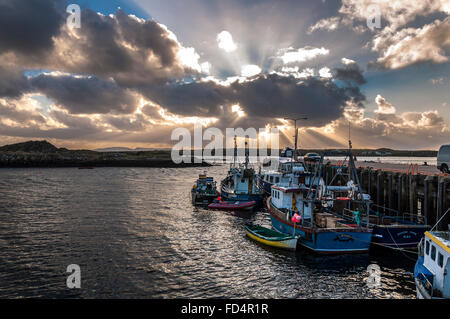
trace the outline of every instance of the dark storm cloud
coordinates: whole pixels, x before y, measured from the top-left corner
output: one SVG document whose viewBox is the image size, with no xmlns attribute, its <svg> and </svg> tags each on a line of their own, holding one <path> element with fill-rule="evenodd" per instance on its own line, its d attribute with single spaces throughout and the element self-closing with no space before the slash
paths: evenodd
<svg viewBox="0 0 450 319">
<path fill-rule="evenodd" d="M 179 45 L 172 39 L 168 38 L 168 31 L 164 29 L 154 20 L 146 20 L 142 23 L 129 16 L 122 10 L 118 10 L 116 13 L 117 20 L 119 24 L 122 37 L 134 46 L 143 50 L 149 50 L 158 56 L 163 66 L 169 66 L 175 63 L 176 54 L 175 53 Z"/>
<path fill-rule="evenodd" d="M 64 21 L 63 8 L 64 1 L 60 0 L 16 0 L 12 1 L 8 0 L 0 0 L 0 53 L 2 53 L 10 51 L 25 55 L 37 55 L 45 51 L 49 51 L 53 45 L 52 37 L 59 34 L 61 25 Z"/>
<path fill-rule="evenodd" d="M 0 63 L 0 97 L 17 98 L 21 96 L 24 92 L 28 91 L 30 87 L 28 79 L 24 76 L 22 70 L 14 67 L 15 66 L 2 66 Z"/>
<path fill-rule="evenodd" d="M 137 105 L 137 99 L 129 90 L 119 87 L 114 81 L 104 81 L 96 77 L 76 77 L 68 75 L 62 76 L 51 76 L 42 74 L 30 80 L 34 88 L 42 92 L 48 97 L 53 99 L 59 104 L 73 114 L 102 114 L 111 112 L 114 113 L 121 113 L 125 114 L 135 112 Z"/>
<path fill-rule="evenodd" d="M 170 85 L 148 92 L 148 97 L 172 112 L 185 115 L 210 116 L 222 117 L 224 112 L 221 106 L 229 106 L 233 104 L 239 104 L 248 116 L 248 118 L 263 118 L 267 122 L 274 118 L 293 117 L 306 113 L 310 119 L 307 125 L 320 126 L 338 118 L 342 113 L 347 102 L 359 103 L 366 98 L 357 87 L 341 88 L 331 81 L 312 77 L 306 79 L 300 82 L 293 77 L 288 77 L 272 74 L 270 75 L 262 75 L 250 81 L 233 83 L 228 87 L 219 85 L 214 82 L 199 82 L 180 85 Z"/>
<path fill-rule="evenodd" d="M 337 68 L 333 71 L 335 71 L 335 76 L 336 78 L 345 82 L 350 85 L 362 85 L 366 83 L 367 82 L 363 75 L 363 71 L 359 66 L 359 65 L 355 63 L 352 63 L 347 65 L 343 68 Z"/>
</svg>

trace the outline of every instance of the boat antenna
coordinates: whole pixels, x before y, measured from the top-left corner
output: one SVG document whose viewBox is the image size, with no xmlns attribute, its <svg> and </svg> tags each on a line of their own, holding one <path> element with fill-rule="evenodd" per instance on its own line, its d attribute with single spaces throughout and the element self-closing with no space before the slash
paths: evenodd
<svg viewBox="0 0 450 319">
<path fill-rule="evenodd" d="M 298 138 L 298 134 L 297 121 L 301 120 L 305 120 L 309 119 L 307 117 L 302 115 L 301 117 L 295 118 L 285 118 L 285 120 L 289 120 L 294 122 L 295 136 L 294 134 L 295 141 L 295 145 L 294 150 L 293 159 L 296 163 L 297 159 L 297 154 Z"/>
<path fill-rule="evenodd" d="M 349 144 L 349 150 L 353 149 L 352 148 L 351 135 L 351 123 L 349 120 L 349 136 L 348 140 Z"/>
<path fill-rule="evenodd" d="M 234 136 L 234 151 L 233 155 L 234 154 L 233 158 L 234 162 L 234 166 L 236 167 L 236 163 L 237 147 L 237 138 L 238 137 Z"/>
</svg>

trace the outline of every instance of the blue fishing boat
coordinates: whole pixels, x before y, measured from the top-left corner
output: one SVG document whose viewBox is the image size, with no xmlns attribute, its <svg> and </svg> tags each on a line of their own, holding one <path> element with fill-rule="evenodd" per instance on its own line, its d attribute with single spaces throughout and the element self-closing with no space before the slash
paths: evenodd
<svg viewBox="0 0 450 319">
<path fill-rule="evenodd" d="M 204 174 L 200 174 L 199 177 L 193 186 L 191 190 L 192 205 L 202 206 L 206 206 L 213 202 L 219 195 L 217 188 L 216 183 L 212 177 L 208 177 L 205 172 Z"/>
<path fill-rule="evenodd" d="M 330 183 L 326 186 L 323 198 L 327 198 L 328 206 L 333 208 L 333 214 L 350 222 L 372 229 L 372 245 L 375 247 L 399 249 L 417 249 L 417 246 L 430 226 L 426 224 L 425 218 L 421 216 L 415 216 L 408 214 L 401 215 L 394 210 L 382 207 L 378 210 L 388 211 L 390 215 L 384 214 L 372 208 L 376 206 L 371 202 L 369 194 L 365 194 L 360 186 L 353 156 L 350 150 L 346 158 L 338 169 L 336 174 L 332 179 Z M 360 210 L 354 207 L 353 202 L 363 199 L 370 205 L 370 209 Z"/>
<path fill-rule="evenodd" d="M 414 273 L 417 294 L 417 298 L 422 299 L 450 299 L 450 230 L 445 231 L 432 231 L 426 232 L 424 237 L 419 246 L 419 256 L 415 266 Z"/>
<path fill-rule="evenodd" d="M 267 200 L 266 204 L 270 214 L 273 228 L 281 232 L 294 236 L 299 236 L 298 243 L 305 248 L 319 254 L 365 253 L 369 251 L 371 236 L 371 230 L 366 227 L 362 227 L 353 223 L 337 217 L 330 212 L 326 202 L 320 198 L 324 195 L 325 184 L 322 178 L 316 175 L 312 176 L 300 171 L 291 173 L 288 183 L 282 183 L 272 186 L 271 195 Z M 297 224 L 292 218 L 297 215 L 300 216 L 300 220 Z"/>
<path fill-rule="evenodd" d="M 237 202 L 235 201 L 244 202 L 248 202 L 255 201 L 257 206 L 263 205 L 263 201 L 264 191 L 258 188 L 257 183 L 257 175 L 253 167 L 249 167 L 248 151 L 246 149 L 245 162 L 236 165 L 236 162 L 230 164 L 230 169 L 225 179 L 221 183 L 221 197 L 223 201 Z"/>
</svg>

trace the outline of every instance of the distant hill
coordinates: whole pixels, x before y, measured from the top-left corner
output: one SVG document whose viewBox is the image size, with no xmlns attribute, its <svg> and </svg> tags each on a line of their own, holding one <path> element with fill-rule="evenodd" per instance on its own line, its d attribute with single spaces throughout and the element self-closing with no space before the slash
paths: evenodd
<svg viewBox="0 0 450 319">
<path fill-rule="evenodd" d="M 50 143 L 46 141 L 29 141 L 21 143 L 8 145 L 1 147 L 0 148 L 0 152 L 15 152 L 36 153 L 54 153 L 58 151 L 59 149 Z"/>
<path fill-rule="evenodd" d="M 170 151 L 170 149 L 165 149 L 145 148 L 137 148 L 133 149 L 125 147 L 112 147 L 108 148 L 102 148 L 94 149 L 94 151 L 99 152 L 139 152 L 158 151 Z"/>
</svg>

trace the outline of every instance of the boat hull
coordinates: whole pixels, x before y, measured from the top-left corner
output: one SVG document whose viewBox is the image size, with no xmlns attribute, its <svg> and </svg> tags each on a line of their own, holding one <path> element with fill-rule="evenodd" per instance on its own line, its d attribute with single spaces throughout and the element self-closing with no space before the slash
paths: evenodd
<svg viewBox="0 0 450 319">
<path fill-rule="evenodd" d="M 265 238 L 252 231 L 252 230 L 247 227 L 245 228 L 246 234 L 247 236 L 253 240 L 262 244 L 273 247 L 286 250 L 295 251 L 297 247 L 297 238 L 293 237 L 289 237 L 285 239 L 279 240 L 274 240 L 269 238 Z"/>
<path fill-rule="evenodd" d="M 416 287 L 417 299 L 432 299 L 432 289 L 433 275 L 423 264 L 424 260 L 423 256 L 419 256 L 419 257 L 415 265 L 414 271 L 414 275 Z"/>
<path fill-rule="evenodd" d="M 192 192 L 191 195 L 192 200 L 192 204 L 196 206 L 207 206 L 215 200 L 219 195 L 220 194 L 203 194 L 195 192 Z"/>
<path fill-rule="evenodd" d="M 225 210 L 251 210 L 255 207 L 256 203 L 257 202 L 251 201 L 249 202 L 239 202 L 239 204 L 231 203 L 226 203 L 222 202 L 218 203 L 212 203 L 208 205 L 208 208 L 214 209 Z"/>
<path fill-rule="evenodd" d="M 273 227 L 278 231 L 295 236 L 300 236 L 298 240 L 299 245 L 318 254 L 345 254 L 366 253 L 369 251 L 372 235 L 370 230 L 364 230 L 360 229 L 356 230 L 346 229 L 329 229 L 309 228 L 296 225 L 286 219 L 282 212 L 279 211 L 270 204 L 270 197 L 267 202 Z"/>
<path fill-rule="evenodd" d="M 372 243 L 377 246 L 392 248 L 413 249 L 417 249 L 417 246 L 423 237 L 425 232 L 430 228 L 424 225 L 390 225 L 386 226 L 380 225 L 375 225 L 373 228 L 372 239 Z"/>
<path fill-rule="evenodd" d="M 228 192 L 222 188 L 221 195 L 222 200 L 227 201 L 235 202 L 237 201 L 242 202 L 246 202 L 255 201 L 256 205 L 257 206 L 261 206 L 263 203 L 263 194 L 236 194 Z"/>
</svg>

